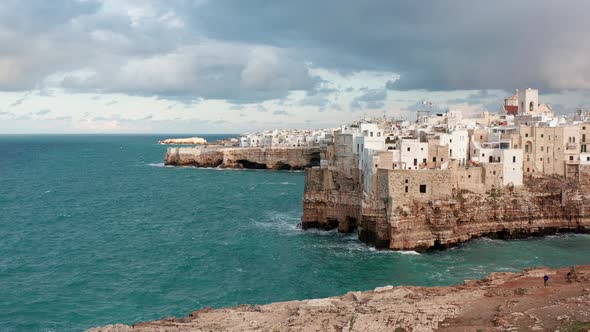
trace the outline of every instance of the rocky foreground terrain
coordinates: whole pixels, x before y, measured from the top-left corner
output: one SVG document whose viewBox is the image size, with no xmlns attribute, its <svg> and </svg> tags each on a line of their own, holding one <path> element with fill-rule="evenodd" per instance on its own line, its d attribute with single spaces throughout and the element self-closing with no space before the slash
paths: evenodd
<svg viewBox="0 0 590 332">
<path fill-rule="evenodd" d="M 237 307 L 220 309 L 200 309 L 183 318 L 170 318 L 128 326 L 119 324 L 89 329 L 94 332 L 227 331 L 446 331 L 590 331 L 590 265 L 575 267 L 575 273 L 568 278 L 569 268 L 554 270 L 546 268 L 529 269 L 522 273 L 494 273 L 482 280 L 467 280 L 464 285 L 449 287 L 437 287 L 387 286 L 364 292 L 351 292 L 342 296 L 323 299 L 283 302 L 259 306 L 242 305 Z M 544 286 L 543 275 L 549 275 L 549 284 Z"/>
</svg>

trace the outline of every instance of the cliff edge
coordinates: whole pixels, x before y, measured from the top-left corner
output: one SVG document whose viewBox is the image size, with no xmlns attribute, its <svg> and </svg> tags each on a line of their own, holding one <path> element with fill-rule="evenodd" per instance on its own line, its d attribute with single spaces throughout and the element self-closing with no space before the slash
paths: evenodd
<svg viewBox="0 0 590 332">
<path fill-rule="evenodd" d="M 206 308 L 194 312 L 183 318 L 168 318 L 161 320 L 136 324 L 132 326 L 118 324 L 90 329 L 89 332 L 228 331 L 431 331 L 586 331 L 590 328 L 590 265 L 576 267 L 572 275 L 570 268 L 557 269 L 539 268 L 526 270 L 522 273 L 492 273 L 486 279 L 465 281 L 464 285 L 448 287 L 437 287 L 387 286 L 364 292 L 351 292 L 341 296 L 322 299 L 282 302 L 259 306 L 244 305 L 231 308 L 215 309 Z M 543 275 L 549 276 L 549 284 L 544 286 Z"/>
<path fill-rule="evenodd" d="M 183 166 L 210 167 L 256 169 L 293 170 L 302 170 L 310 167 L 319 165 L 320 161 L 320 152 L 319 148 L 311 147 L 286 147 L 264 148 L 252 148 L 230 147 L 212 146 L 214 147 L 169 147 L 164 157 L 166 165 Z"/>
<path fill-rule="evenodd" d="M 453 176 L 453 170 L 417 171 L 378 170 L 374 178 L 373 190 L 368 193 L 364 190 L 357 174 L 330 168 L 315 168 L 306 170 L 302 223 L 303 229 L 316 228 L 327 230 L 337 228 L 341 232 L 358 232 L 359 240 L 377 247 L 398 250 L 415 250 L 421 252 L 432 249 L 444 249 L 475 238 L 484 236 L 505 239 L 518 238 L 567 232 L 590 233 L 590 169 L 584 168 L 576 178 L 546 176 L 530 178 L 520 187 L 503 186 L 477 192 L 460 188 Z"/>
</svg>

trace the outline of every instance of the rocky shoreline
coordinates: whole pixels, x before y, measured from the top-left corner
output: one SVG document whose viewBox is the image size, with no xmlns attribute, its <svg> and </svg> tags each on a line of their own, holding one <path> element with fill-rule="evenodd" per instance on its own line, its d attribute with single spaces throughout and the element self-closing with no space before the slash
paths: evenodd
<svg viewBox="0 0 590 332">
<path fill-rule="evenodd" d="M 320 152 L 319 148 L 311 147 L 287 147 L 265 148 L 247 148 L 215 146 L 209 146 L 205 147 L 169 147 L 164 157 L 165 165 L 182 166 L 208 167 L 252 169 L 293 170 L 301 170 L 319 165 L 320 161 Z"/>
<path fill-rule="evenodd" d="M 386 286 L 363 292 L 350 292 L 345 295 L 322 299 L 282 302 L 256 306 L 244 305 L 231 308 L 214 309 L 206 308 L 194 312 L 183 318 L 170 318 L 149 322 L 138 323 L 131 326 L 119 324 L 90 329 L 89 332 L 230 331 L 433 331 L 587 331 L 590 327 L 590 265 L 576 266 L 573 275 L 571 268 L 552 269 L 546 268 L 528 269 L 521 273 L 493 273 L 481 280 L 466 280 L 463 285 L 444 287 Z M 543 285 L 543 275 L 549 276 L 548 286 Z"/>
</svg>

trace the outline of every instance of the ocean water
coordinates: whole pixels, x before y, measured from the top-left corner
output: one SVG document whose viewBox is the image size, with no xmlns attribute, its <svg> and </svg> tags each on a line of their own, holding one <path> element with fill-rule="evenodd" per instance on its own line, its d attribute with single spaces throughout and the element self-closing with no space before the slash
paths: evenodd
<svg viewBox="0 0 590 332">
<path fill-rule="evenodd" d="M 517 271 L 523 268 L 542 265 L 556 267 L 590 263 L 590 236 L 569 234 L 532 239 L 507 241 L 480 239 L 450 250 L 419 255 L 413 252 L 377 251 L 362 244 L 352 235 L 298 229 L 304 180 L 302 172 L 247 171 L 164 167 L 162 163 L 165 148 L 154 143 L 164 136 L 0 136 L 0 331 L 76 331 L 111 323 L 130 323 L 172 316 L 183 316 L 198 308 L 229 306 L 243 303 L 258 304 L 287 300 L 333 296 L 353 290 L 366 290 L 385 285 L 448 285 L 460 283 L 465 279 L 480 278 L 493 271 Z"/>
</svg>

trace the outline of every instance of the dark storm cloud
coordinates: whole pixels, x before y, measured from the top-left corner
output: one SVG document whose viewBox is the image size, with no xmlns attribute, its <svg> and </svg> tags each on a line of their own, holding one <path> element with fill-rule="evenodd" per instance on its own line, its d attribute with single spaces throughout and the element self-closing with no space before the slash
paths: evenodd
<svg viewBox="0 0 590 332">
<path fill-rule="evenodd" d="M 388 81 L 385 87 L 391 90 L 423 89 L 434 90 L 505 89 L 530 86 L 548 90 L 590 88 L 590 63 L 587 59 L 590 42 L 586 35 L 590 28 L 586 13 L 590 11 L 590 1 L 552 1 L 548 0 L 475 2 L 466 0 L 419 2 L 380 0 L 268 1 L 262 0 L 180 1 L 147 0 L 142 2 L 77 0 L 33 1 L 6 0 L 0 3 L 0 91 L 23 91 L 54 84 L 75 92 L 120 93 L 158 97 L 183 101 L 199 99 L 223 99 L 237 103 L 255 103 L 263 100 L 284 98 L 292 90 L 307 90 L 310 98 L 321 86 L 321 80 L 310 73 L 308 65 L 347 73 L 364 70 L 383 71 L 399 74 L 401 78 Z M 356 100 L 355 105 L 380 108 L 380 102 Z M 325 97 L 317 97 L 306 102 L 329 105 Z M 145 6 L 130 9 L 124 6 Z"/>
<path fill-rule="evenodd" d="M 266 43 L 291 47 L 295 46 L 317 65 L 345 71 L 366 69 L 392 71 L 400 74 L 402 79 L 388 84 L 388 88 L 397 90 L 414 89 L 442 90 L 507 88 L 517 86 L 537 86 L 543 89 L 590 88 L 590 63 L 585 56 L 590 49 L 590 39 L 586 38 L 590 23 L 586 16 L 590 8 L 590 2 L 582 0 L 574 1 L 501 1 L 474 2 L 469 0 L 420 2 L 380 0 L 358 1 L 329 0 L 320 2 L 308 0 L 284 2 L 280 1 L 270 2 L 261 0 L 235 1 L 211 1 L 197 13 L 196 25 L 216 38 Z"/>
</svg>

